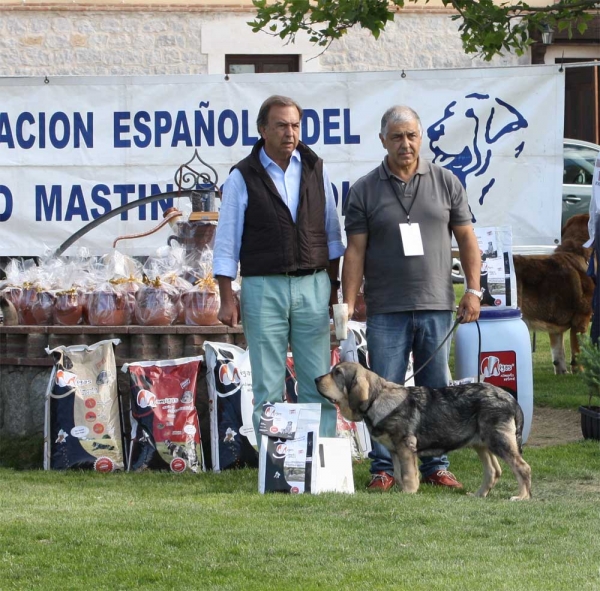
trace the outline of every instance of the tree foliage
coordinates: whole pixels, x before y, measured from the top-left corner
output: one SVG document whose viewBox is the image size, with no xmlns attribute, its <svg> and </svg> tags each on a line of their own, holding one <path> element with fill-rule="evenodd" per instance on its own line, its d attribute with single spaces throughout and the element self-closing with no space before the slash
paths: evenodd
<svg viewBox="0 0 600 591">
<path fill-rule="evenodd" d="M 560 31 L 567 29 L 570 37 L 575 29 L 583 34 L 593 16 L 592 11 L 600 9 L 600 0 L 563 0 L 544 6 L 531 6 L 524 1 L 501 2 L 496 3 L 492 0 L 441 0 L 445 7 L 455 9 L 457 13 L 450 17 L 460 22 L 459 31 L 465 52 L 478 54 L 488 61 L 496 55 L 512 51 L 521 56 L 532 43 L 530 31 L 534 30 L 543 31 L 545 26 Z M 252 0 L 257 12 L 256 19 L 249 23 L 255 33 L 262 30 L 292 42 L 299 30 L 307 32 L 313 43 L 326 47 L 334 40 L 343 36 L 351 28 L 356 25 L 369 30 L 376 39 L 399 10 L 407 4 L 427 3 L 428 0 Z"/>
</svg>

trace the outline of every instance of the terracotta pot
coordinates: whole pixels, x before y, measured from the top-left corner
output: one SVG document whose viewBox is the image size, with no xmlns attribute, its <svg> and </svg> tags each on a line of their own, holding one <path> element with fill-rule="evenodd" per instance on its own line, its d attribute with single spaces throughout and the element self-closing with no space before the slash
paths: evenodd
<svg viewBox="0 0 600 591">
<path fill-rule="evenodd" d="M 115 291 L 106 290 L 91 292 L 88 297 L 88 313 L 90 325 L 97 326 L 121 326 L 129 324 L 128 298 L 126 294 Z"/>
<path fill-rule="evenodd" d="M 185 309 L 181 295 L 180 295 L 178 299 L 177 310 L 177 315 L 176 324 L 185 324 Z"/>
<path fill-rule="evenodd" d="M 185 321 L 186 325 L 201 326 L 212 326 L 220 324 L 217 316 L 220 306 L 220 300 L 219 296 L 216 292 L 200 291 L 190 291 L 182 294 L 182 300 L 185 313 Z"/>
<path fill-rule="evenodd" d="M 55 298 L 54 294 L 48 291 L 41 291 L 37 293 L 37 297 L 32 305 L 30 310 L 34 320 L 33 324 L 40 325 L 50 325 L 54 324 L 54 312 Z"/>
<path fill-rule="evenodd" d="M 136 295 L 136 311 L 135 315 L 138 323 L 143 326 L 167 326 L 172 324 L 176 321 L 178 313 L 178 302 L 179 296 L 174 288 L 146 286 L 138 291 Z"/>
<path fill-rule="evenodd" d="M 89 325 L 89 301 L 91 296 L 91 292 L 85 292 L 80 294 L 80 301 L 82 305 L 82 321 L 84 325 Z"/>
<path fill-rule="evenodd" d="M 18 308 L 17 308 L 19 319 L 19 323 L 23 325 L 33 325 L 37 324 L 34 316 L 32 310 L 33 305 L 37 299 L 37 289 L 34 287 L 27 287 L 22 290 Z"/>
<path fill-rule="evenodd" d="M 70 326 L 82 323 L 83 308 L 79 292 L 70 293 L 60 293 L 56 295 L 55 310 L 55 316 L 56 324 Z"/>
<path fill-rule="evenodd" d="M 127 295 L 127 305 L 129 317 L 129 324 L 137 324 L 136 313 L 136 295 L 143 285 L 137 282 L 132 280 L 122 284 L 118 286 L 118 290 L 122 292 Z"/>
</svg>

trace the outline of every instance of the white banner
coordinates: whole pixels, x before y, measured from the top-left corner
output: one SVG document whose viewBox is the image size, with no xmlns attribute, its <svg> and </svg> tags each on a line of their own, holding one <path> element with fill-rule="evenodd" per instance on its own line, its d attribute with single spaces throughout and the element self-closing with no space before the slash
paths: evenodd
<svg viewBox="0 0 600 591">
<path fill-rule="evenodd" d="M 380 163 L 385 154 L 378 137 L 381 116 L 388 107 L 398 103 L 412 106 L 421 116 L 424 132 L 422 156 L 454 171 L 466 187 L 476 224 L 486 226 L 511 225 L 515 245 L 554 245 L 560 238 L 564 77 L 554 65 L 463 70 L 259 75 L 162 77 L 120 77 L 8 78 L 0 80 L 0 256 L 41 255 L 46 248 L 54 249 L 87 223 L 120 206 L 146 196 L 173 190 L 176 169 L 193 157 L 196 147 L 203 159 L 217 170 L 221 185 L 233 165 L 248 154 L 258 135 L 255 122 L 260 104 L 270 94 L 290 95 L 305 109 L 301 138 L 323 157 L 336 192 L 339 210 L 351 184 Z M 66 252 L 72 254 L 83 245 L 97 255 L 109 251 L 115 237 L 147 231 L 155 226 L 171 203 L 163 201 L 130 210 L 90 231 Z M 130 254 L 149 254 L 165 243 L 170 231 L 166 228 L 148 237 L 119 242 L 119 249 Z"/>
</svg>

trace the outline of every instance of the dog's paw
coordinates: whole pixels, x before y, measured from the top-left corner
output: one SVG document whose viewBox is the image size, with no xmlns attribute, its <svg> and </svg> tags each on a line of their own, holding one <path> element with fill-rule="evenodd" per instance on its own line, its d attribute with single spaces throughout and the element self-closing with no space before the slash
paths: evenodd
<svg viewBox="0 0 600 591">
<path fill-rule="evenodd" d="M 531 497 L 527 495 L 516 495 L 518 496 L 514 496 L 510 497 L 510 501 L 514 501 L 529 500 Z"/>
</svg>

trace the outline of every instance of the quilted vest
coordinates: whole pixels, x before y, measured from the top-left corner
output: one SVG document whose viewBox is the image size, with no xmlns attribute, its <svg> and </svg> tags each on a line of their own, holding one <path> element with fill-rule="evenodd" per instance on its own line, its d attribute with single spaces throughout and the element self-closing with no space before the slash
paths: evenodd
<svg viewBox="0 0 600 591">
<path fill-rule="evenodd" d="M 248 204 L 245 217 L 240 254 L 240 275 L 245 276 L 279 274 L 304 269 L 325 269 L 329 262 L 325 219 L 325 194 L 323 182 L 323 161 L 309 148 L 300 142 L 297 148 L 301 155 L 302 169 L 298 210 L 295 224 L 288 208 L 259 159 L 259 153 L 265 142 L 261 139 L 253 148 L 251 154 L 233 167 L 238 169 L 243 176 L 248 192 Z"/>
</svg>

